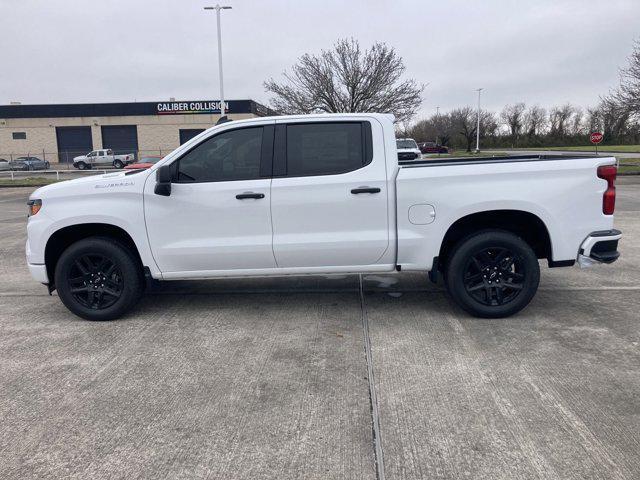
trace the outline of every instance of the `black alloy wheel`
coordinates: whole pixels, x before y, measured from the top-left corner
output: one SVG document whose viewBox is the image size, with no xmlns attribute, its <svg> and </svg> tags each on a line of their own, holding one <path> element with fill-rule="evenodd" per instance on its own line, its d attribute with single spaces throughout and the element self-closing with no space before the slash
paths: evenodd
<svg viewBox="0 0 640 480">
<path fill-rule="evenodd" d="M 115 304 L 122 295 L 124 281 L 122 273 L 113 260 L 100 254 L 86 254 L 77 258 L 68 270 L 67 281 L 74 299 L 80 304 L 91 309 L 98 310 L 107 308 Z"/>
</svg>

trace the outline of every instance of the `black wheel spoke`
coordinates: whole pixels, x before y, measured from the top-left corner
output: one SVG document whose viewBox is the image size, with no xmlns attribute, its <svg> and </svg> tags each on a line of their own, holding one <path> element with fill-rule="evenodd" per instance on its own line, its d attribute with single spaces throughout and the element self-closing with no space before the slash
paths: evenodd
<svg viewBox="0 0 640 480">
<path fill-rule="evenodd" d="M 105 271 L 104 269 L 104 275 L 109 278 L 114 271 L 116 267 L 117 266 L 113 263 L 111 263 Z"/>
<path fill-rule="evenodd" d="M 484 283 L 480 283 L 471 287 L 467 287 L 467 291 L 470 292 L 476 291 L 481 289 L 485 288 L 485 284 Z"/>
<path fill-rule="evenodd" d="M 106 287 L 102 289 L 102 291 L 103 293 L 113 297 L 119 297 L 121 293 L 114 290 L 113 290 L 110 288 Z"/>
<path fill-rule="evenodd" d="M 474 256 L 473 255 L 472 260 L 473 263 L 480 272 L 483 270 L 483 264 Z"/>
<path fill-rule="evenodd" d="M 503 291 L 504 290 L 500 287 L 496 287 L 496 300 L 499 305 L 502 305 L 504 300 Z"/>
<path fill-rule="evenodd" d="M 494 260 L 494 264 L 498 265 L 502 263 L 509 255 L 509 251 L 507 249 L 503 249 L 495 256 Z"/>
<path fill-rule="evenodd" d="M 86 275 L 90 273 L 90 272 L 83 263 L 82 260 L 82 258 L 75 260 L 74 264 L 81 272 L 84 275 Z"/>
</svg>

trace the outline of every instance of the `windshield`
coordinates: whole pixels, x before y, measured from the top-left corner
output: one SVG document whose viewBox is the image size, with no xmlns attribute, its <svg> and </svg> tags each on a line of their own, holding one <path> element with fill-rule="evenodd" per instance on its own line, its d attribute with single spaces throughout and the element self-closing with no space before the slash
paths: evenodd
<svg viewBox="0 0 640 480">
<path fill-rule="evenodd" d="M 412 139 L 399 139 L 395 142 L 397 143 L 397 148 L 402 149 L 414 149 L 418 148 L 416 142 Z"/>
</svg>

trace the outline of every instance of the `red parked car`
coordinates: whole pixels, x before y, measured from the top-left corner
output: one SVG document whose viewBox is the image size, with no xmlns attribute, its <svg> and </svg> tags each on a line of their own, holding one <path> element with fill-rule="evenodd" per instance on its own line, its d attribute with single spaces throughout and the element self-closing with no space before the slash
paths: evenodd
<svg viewBox="0 0 640 480">
<path fill-rule="evenodd" d="M 164 157 L 158 156 L 146 156 L 140 158 L 140 161 L 126 166 L 124 168 L 129 170 L 136 169 L 147 169 L 151 167 L 156 163 Z"/>
<path fill-rule="evenodd" d="M 420 151 L 424 154 L 433 153 L 444 154 L 448 153 L 448 147 L 436 144 L 436 142 L 422 142 L 418 144 Z"/>
</svg>

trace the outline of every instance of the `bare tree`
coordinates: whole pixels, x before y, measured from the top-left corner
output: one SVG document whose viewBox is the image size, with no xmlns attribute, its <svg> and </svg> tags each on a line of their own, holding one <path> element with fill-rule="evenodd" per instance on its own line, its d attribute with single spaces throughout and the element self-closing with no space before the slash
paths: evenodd
<svg viewBox="0 0 640 480">
<path fill-rule="evenodd" d="M 611 103 L 615 103 L 619 109 L 627 112 L 629 116 L 640 121 L 640 40 L 636 40 L 634 44 L 633 51 L 629 59 L 629 66 L 620 70 L 620 84 L 616 90 L 608 95 L 605 100 Z"/>
<path fill-rule="evenodd" d="M 631 117 L 631 111 L 627 107 L 622 105 L 616 100 L 609 97 L 605 97 L 598 108 L 600 120 L 600 124 L 604 137 L 603 142 L 608 143 L 622 140 L 628 133 L 632 124 Z"/>
<path fill-rule="evenodd" d="M 515 104 L 505 106 L 500 114 L 500 118 L 502 122 L 509 130 L 511 138 L 511 144 L 512 148 L 516 147 L 518 139 L 521 133 L 524 123 L 524 115 L 526 107 L 524 103 L 520 102 Z"/>
<path fill-rule="evenodd" d="M 589 132 L 602 132 L 603 128 L 602 117 L 602 112 L 600 107 L 588 107 L 586 113 L 585 125 Z"/>
<path fill-rule="evenodd" d="M 527 137 L 532 138 L 541 135 L 546 127 L 547 121 L 547 113 L 545 109 L 537 105 L 529 107 L 524 117 L 524 125 Z"/>
<path fill-rule="evenodd" d="M 434 141 L 441 145 L 448 146 L 451 136 L 455 133 L 451 119 L 451 115 L 447 113 L 443 114 L 437 114 L 425 119 L 419 121 L 408 130 L 408 136 L 418 141 Z"/>
<path fill-rule="evenodd" d="M 557 106 L 552 108 L 549 113 L 550 135 L 559 139 L 563 139 L 567 136 L 569 128 L 569 122 L 575 111 L 575 107 L 568 103 L 562 106 Z"/>
<path fill-rule="evenodd" d="M 467 107 L 455 109 L 451 112 L 451 118 L 456 132 L 463 138 L 466 145 L 466 151 L 471 153 L 473 142 L 476 137 L 477 123 L 477 112 L 469 106 Z"/>
<path fill-rule="evenodd" d="M 569 120 L 568 125 L 568 134 L 572 136 L 576 136 L 585 135 L 585 131 L 583 123 L 584 115 L 583 110 L 577 106 L 574 110 L 572 115 Z"/>
<path fill-rule="evenodd" d="M 393 48 L 383 43 L 376 43 L 368 50 L 362 50 L 357 40 L 351 39 L 342 39 L 337 42 L 331 50 L 323 50 L 320 55 L 304 54 L 291 69 L 291 73 L 284 72 L 285 81 L 281 83 L 277 82 L 272 78 L 264 83 L 265 89 L 273 95 L 271 101 L 272 107 L 283 113 L 352 112 L 382 112 L 393 113 L 399 122 L 405 121 L 414 116 L 422 101 L 421 96 L 424 87 L 413 80 L 401 80 L 405 67 L 402 59 Z"/>
<path fill-rule="evenodd" d="M 497 115 L 493 112 L 486 110 L 481 110 L 480 115 L 480 138 L 495 137 L 497 133 L 499 124 Z"/>
</svg>

